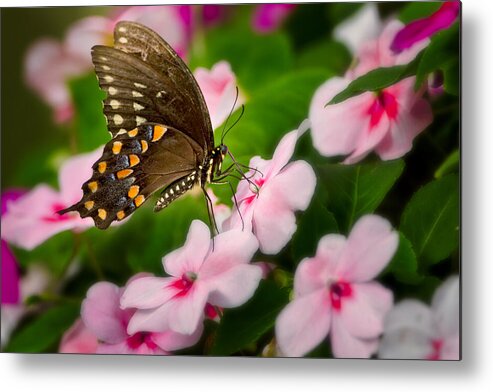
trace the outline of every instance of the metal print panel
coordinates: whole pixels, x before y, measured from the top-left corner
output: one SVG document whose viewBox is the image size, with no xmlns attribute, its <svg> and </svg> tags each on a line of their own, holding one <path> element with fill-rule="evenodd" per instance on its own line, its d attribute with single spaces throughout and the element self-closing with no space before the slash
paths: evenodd
<svg viewBox="0 0 493 392">
<path fill-rule="evenodd" d="M 1 346 L 3 352 L 162 355 L 460 360 L 460 2 L 412 2 L 95 7 L 19 8 L 2 9 L 2 178 L 1 244 L 2 248 Z"/>
</svg>

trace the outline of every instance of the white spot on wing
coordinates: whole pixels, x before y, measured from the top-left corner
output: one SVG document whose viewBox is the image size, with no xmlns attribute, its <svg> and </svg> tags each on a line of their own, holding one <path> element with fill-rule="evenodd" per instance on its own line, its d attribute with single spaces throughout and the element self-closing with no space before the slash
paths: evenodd
<svg viewBox="0 0 493 392">
<path fill-rule="evenodd" d="M 111 100 L 110 102 L 110 106 L 114 109 L 118 109 L 121 105 L 119 101 L 117 100 Z"/>
<path fill-rule="evenodd" d="M 116 95 L 118 91 L 115 87 L 111 86 L 108 89 L 108 93 L 111 95 Z"/>
<path fill-rule="evenodd" d="M 125 44 L 128 43 L 128 39 L 125 37 L 120 37 L 118 41 L 121 43 Z"/>
<path fill-rule="evenodd" d="M 116 136 L 119 135 L 126 134 L 127 132 L 125 129 L 121 128 L 116 135 Z"/>
<path fill-rule="evenodd" d="M 143 94 L 137 91 L 132 91 L 132 96 L 135 97 L 143 97 Z"/>
<path fill-rule="evenodd" d="M 103 78 L 106 82 L 110 83 L 114 81 L 114 78 L 112 76 L 108 75 L 104 76 Z"/>
<path fill-rule="evenodd" d="M 139 116 L 136 116 L 136 122 L 137 126 L 138 126 L 147 121 L 147 119 L 143 117 Z"/>
<path fill-rule="evenodd" d="M 144 108 L 144 106 L 143 106 L 138 103 L 134 102 L 133 105 L 134 110 L 139 111 L 139 110 L 143 110 Z"/>
<path fill-rule="evenodd" d="M 134 82 L 135 87 L 140 88 L 146 88 L 148 87 L 143 84 L 136 82 Z"/>
<path fill-rule="evenodd" d="M 113 122 L 117 125 L 121 125 L 124 121 L 123 117 L 121 115 L 117 114 L 116 113 L 113 117 Z"/>
<path fill-rule="evenodd" d="M 102 68 L 103 70 L 108 71 L 110 70 L 110 67 L 106 65 L 103 65 Z"/>
</svg>

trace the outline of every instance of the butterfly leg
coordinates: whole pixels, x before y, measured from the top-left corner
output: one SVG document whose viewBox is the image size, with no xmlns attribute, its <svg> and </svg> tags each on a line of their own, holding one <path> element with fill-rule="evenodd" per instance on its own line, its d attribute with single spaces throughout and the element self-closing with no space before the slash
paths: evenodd
<svg viewBox="0 0 493 392">
<path fill-rule="evenodd" d="M 232 193 L 236 209 L 239 215 L 242 222 L 242 231 L 243 231 L 245 227 L 243 218 L 241 213 L 239 209 L 239 204 L 237 200 L 236 195 L 234 191 L 233 187 L 230 181 L 213 181 L 215 182 L 211 182 L 211 184 L 220 185 L 229 185 L 231 192 Z"/>
</svg>

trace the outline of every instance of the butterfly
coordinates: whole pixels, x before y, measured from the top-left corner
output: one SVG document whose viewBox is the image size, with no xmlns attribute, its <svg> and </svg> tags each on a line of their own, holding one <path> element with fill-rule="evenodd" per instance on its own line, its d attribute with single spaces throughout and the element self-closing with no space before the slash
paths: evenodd
<svg viewBox="0 0 493 392">
<path fill-rule="evenodd" d="M 91 217 L 98 228 L 105 229 L 113 222 L 125 219 L 144 203 L 156 191 L 163 189 L 154 207 L 155 212 L 161 210 L 196 185 L 201 186 L 208 203 L 208 212 L 212 214 L 212 203 L 204 187 L 209 183 L 218 183 L 228 175 L 233 166 L 222 172 L 222 162 L 229 152 L 223 142 L 215 148 L 210 116 L 202 93 L 190 70 L 168 43 L 152 30 L 135 22 L 121 21 L 114 28 L 114 47 L 98 45 L 92 48 L 92 59 L 100 87 L 107 95 L 103 102 L 103 110 L 112 139 L 105 146 L 102 156 L 94 164 L 92 177 L 82 185 L 83 195 L 80 201 L 59 213 L 77 211 L 82 218 Z"/>
</svg>

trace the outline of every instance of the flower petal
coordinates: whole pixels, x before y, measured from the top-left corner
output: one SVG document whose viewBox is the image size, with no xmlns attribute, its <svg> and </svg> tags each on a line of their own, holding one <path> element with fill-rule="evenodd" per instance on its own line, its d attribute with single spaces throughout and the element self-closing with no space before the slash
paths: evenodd
<svg viewBox="0 0 493 392">
<path fill-rule="evenodd" d="M 208 301 L 211 305 L 227 308 L 232 308 L 242 305 L 252 297 L 256 290 L 262 277 L 262 269 L 258 266 L 247 264 L 240 264 L 231 268 L 223 274 L 217 276 L 214 280 L 209 282 L 210 293 Z"/>
<path fill-rule="evenodd" d="M 101 341 L 112 344 L 120 342 L 126 338 L 127 336 L 122 320 L 125 318 L 124 313 L 120 308 L 120 288 L 112 283 L 106 282 L 98 282 L 89 289 L 81 307 L 81 316 L 84 323 L 90 331 L 94 333 Z"/>
<path fill-rule="evenodd" d="M 197 283 L 192 286 L 187 295 L 170 302 L 169 325 L 170 329 L 181 334 L 193 334 L 198 328 L 204 317 L 204 310 L 208 297 L 209 292 L 207 288 Z"/>
<path fill-rule="evenodd" d="M 384 328 L 385 330 L 385 334 L 389 333 L 398 332 L 404 330 L 413 330 L 427 336 L 431 339 L 434 333 L 433 315 L 429 307 L 419 301 L 407 299 L 402 301 L 395 305 L 393 309 L 386 315 Z"/>
<path fill-rule="evenodd" d="M 313 258 L 307 258 L 301 261 L 296 271 L 294 281 L 294 287 L 296 295 L 304 295 L 316 290 L 327 287 L 327 282 L 335 276 L 334 273 L 336 269 L 340 254 L 344 248 L 346 240 L 342 235 L 333 234 L 325 236 L 320 239 L 317 250 L 317 255 Z"/>
<path fill-rule="evenodd" d="M 369 284 L 351 284 L 352 292 L 350 297 L 344 298 L 340 314 L 341 322 L 347 330 L 348 333 L 357 338 L 370 339 L 377 338 L 383 331 L 383 326 L 384 312 L 378 311 L 384 308 L 388 311 L 392 303 L 392 292 L 377 283 L 371 283 Z M 375 304 L 380 307 L 377 311 L 373 305 Z"/>
<path fill-rule="evenodd" d="M 122 308 L 127 308 L 150 309 L 155 308 L 167 302 L 176 294 L 176 290 L 167 287 L 177 279 L 175 278 L 143 277 L 134 280 L 128 283 L 121 297 L 120 302 Z"/>
<path fill-rule="evenodd" d="M 330 302 L 327 290 L 322 289 L 300 297 L 289 303 L 282 311 L 279 315 L 276 321 L 276 339 L 282 353 L 291 357 L 299 357 L 304 355 L 317 346 L 329 333 L 331 320 Z"/>
<path fill-rule="evenodd" d="M 460 284 L 458 276 L 450 276 L 435 292 L 432 301 L 432 309 L 437 326 L 439 330 L 439 334 L 444 337 L 459 335 L 460 314 L 459 316 L 460 300 Z"/>
<path fill-rule="evenodd" d="M 429 336 L 417 330 L 411 329 L 403 329 L 401 330 L 395 330 L 391 332 L 385 333 L 380 343 L 378 350 L 378 357 L 384 359 L 426 359 L 431 352 L 432 348 L 430 344 Z"/>
<path fill-rule="evenodd" d="M 194 345 L 199 341 L 201 336 L 203 332 L 203 325 L 199 324 L 198 328 L 193 333 L 189 335 L 181 334 L 171 331 L 166 331 L 162 333 L 154 333 L 152 336 L 152 340 L 163 350 L 167 352 L 178 350 L 185 348 L 190 347 Z"/>
<path fill-rule="evenodd" d="M 398 245 L 398 236 L 387 220 L 376 215 L 367 215 L 360 218 L 354 225 L 348 238 L 346 246 L 341 256 L 338 273 L 341 278 L 349 282 L 363 282 L 368 281 L 375 277 L 390 261 L 396 250 Z"/>
<path fill-rule="evenodd" d="M 271 179 L 265 188 L 274 193 L 274 197 L 281 199 L 293 210 L 299 210 L 304 211 L 309 205 L 315 190 L 316 182 L 316 177 L 313 168 L 305 161 L 299 160 L 288 164 L 278 175 Z"/>
<path fill-rule="evenodd" d="M 357 142 L 361 135 L 365 130 L 365 126 L 368 122 L 368 111 L 374 98 L 373 93 L 364 93 L 346 100 L 340 103 L 326 106 L 327 103 L 337 94 L 345 89 L 351 80 L 338 77 L 333 77 L 319 87 L 315 93 L 310 106 L 309 118 L 311 123 L 311 133 L 314 146 L 321 155 L 328 156 L 346 155 L 354 151 L 357 147 Z"/>
<path fill-rule="evenodd" d="M 212 279 L 221 279 L 222 274 L 226 273 L 232 268 L 240 264 L 245 264 L 250 262 L 258 247 L 258 241 L 252 233 L 235 229 L 221 233 L 214 238 L 214 251 L 211 252 L 203 264 L 198 275 L 198 279 L 203 282 L 205 281 L 209 282 Z"/>
<path fill-rule="evenodd" d="M 162 259 L 165 271 L 172 276 L 179 277 L 188 272 L 192 272 L 197 273 L 200 269 L 211 247 L 210 231 L 206 224 L 198 220 L 194 220 L 191 224 L 185 244 L 180 248 L 170 253 Z"/>
<path fill-rule="evenodd" d="M 98 339 L 84 324 L 81 319 L 77 319 L 75 323 L 65 332 L 62 338 L 58 352 L 61 353 L 78 353 L 91 354 L 95 353 L 98 346 Z"/>
<path fill-rule="evenodd" d="M 368 358 L 378 349 L 378 339 L 360 339 L 350 334 L 350 333 L 346 328 L 344 323 L 340 318 L 334 315 L 332 323 L 331 342 L 332 351 L 335 357 L 340 358 Z"/>
</svg>

